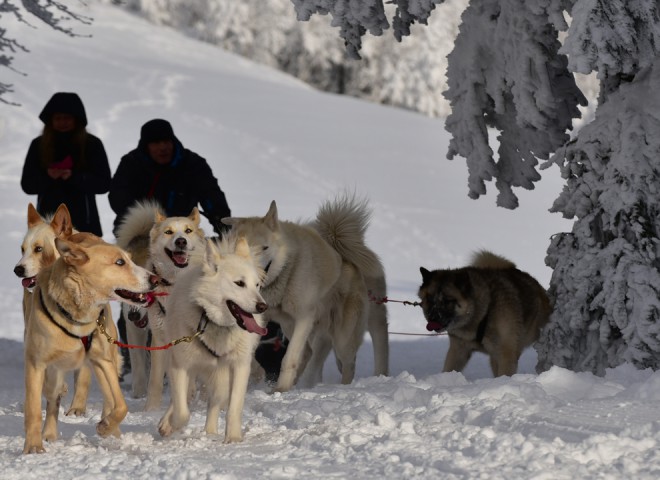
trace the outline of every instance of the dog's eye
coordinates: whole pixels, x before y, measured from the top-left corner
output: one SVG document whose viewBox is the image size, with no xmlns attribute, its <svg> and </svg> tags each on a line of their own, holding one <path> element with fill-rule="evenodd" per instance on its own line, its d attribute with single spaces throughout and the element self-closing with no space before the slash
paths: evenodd
<svg viewBox="0 0 660 480">
<path fill-rule="evenodd" d="M 120 266 L 124 266 L 126 263 L 124 259 L 122 258 L 120 258 L 115 261 L 116 266 L 117 265 Z"/>
<path fill-rule="evenodd" d="M 34 248 L 34 252 L 37 253 L 41 253 L 43 251 L 43 247 L 39 246 L 37 246 Z"/>
<path fill-rule="evenodd" d="M 186 228 L 185 233 L 188 234 L 192 233 L 193 231 L 192 229 L 188 228 Z"/>
<path fill-rule="evenodd" d="M 246 285 L 244 281 L 240 280 L 238 281 L 233 282 L 238 286 L 242 288 L 244 288 Z"/>
<path fill-rule="evenodd" d="M 173 230 L 169 229 L 168 229 L 163 232 L 167 235 L 172 235 L 174 233 Z"/>
<path fill-rule="evenodd" d="M 264 251 L 268 250 L 269 246 L 262 246 L 262 251 Z"/>
</svg>

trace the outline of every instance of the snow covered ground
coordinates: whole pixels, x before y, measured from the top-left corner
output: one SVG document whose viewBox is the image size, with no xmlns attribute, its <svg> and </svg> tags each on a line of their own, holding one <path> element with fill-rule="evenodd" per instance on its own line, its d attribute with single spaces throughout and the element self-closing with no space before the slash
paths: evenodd
<svg viewBox="0 0 660 480">
<path fill-rule="evenodd" d="M 536 355 L 530 348 L 523 356 L 517 376 L 493 379 L 483 354 L 473 358 L 464 373 L 439 374 L 447 347 L 446 337 L 402 335 L 426 333 L 419 308 L 390 303 L 391 377 L 372 377 L 372 353 L 368 338 L 360 353 L 357 378 L 353 385 L 340 386 L 333 360 L 329 358 L 322 386 L 271 395 L 263 384 L 250 389 L 244 413 L 245 442 L 230 445 L 203 433 L 204 405 L 195 404 L 190 427 L 166 440 L 155 429 L 162 412 L 143 413 L 144 399 L 128 399 L 130 412 L 122 426 L 122 438 L 101 439 L 95 434 L 102 398 L 95 389 L 85 418 L 60 417 L 61 439 L 47 446 L 45 455 L 23 456 L 23 386 L 21 285 L 12 273 L 25 229 L 27 202 L 36 200 L 19 190 L 20 172 L 29 141 L 41 131 L 37 115 L 54 91 L 78 91 L 86 105 L 91 131 L 103 139 L 114 171 L 121 155 L 137 145 L 140 125 L 153 117 L 169 118 L 183 143 L 209 160 L 236 216 L 264 214 L 274 198 L 283 219 L 310 219 L 320 203 L 346 187 L 370 198 L 374 213 L 367 241 L 385 262 L 391 299 L 414 300 L 420 280 L 419 268 L 461 267 L 475 249 L 487 248 L 509 257 L 547 286 L 551 272 L 543 263 L 550 235 L 570 229 L 570 223 L 546 212 L 562 186 L 556 168 L 543 172 L 544 179 L 534 192 L 520 192 L 521 208 L 511 211 L 495 208 L 493 195 L 477 202 L 467 199 L 465 164 L 444 160 L 448 139 L 439 120 L 315 91 L 293 79 L 145 22 L 110 6 L 90 5 L 93 27 L 75 27 L 79 33 L 91 33 L 93 37 L 72 39 L 44 27 L 36 30 L 3 18 L 2 26 L 20 37 L 32 53 L 17 55 L 14 66 L 28 77 L 6 72 L 3 80 L 16 85 L 11 99 L 21 104 L 20 108 L 0 104 L 0 234 L 5 248 L 0 253 L 4 269 L 0 285 L 0 477 L 7 480 L 36 478 L 119 479 L 159 478 L 198 479 L 270 478 L 587 479 L 620 478 L 651 479 L 660 478 L 660 374 L 624 366 L 608 372 L 605 378 L 556 368 L 536 376 Z M 111 239 L 112 213 L 104 196 L 98 200 L 107 241 Z"/>
</svg>

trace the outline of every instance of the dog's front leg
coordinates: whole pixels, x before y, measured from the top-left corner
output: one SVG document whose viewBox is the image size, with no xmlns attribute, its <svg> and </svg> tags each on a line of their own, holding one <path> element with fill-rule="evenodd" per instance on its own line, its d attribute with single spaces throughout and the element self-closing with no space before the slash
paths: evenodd
<svg viewBox="0 0 660 480">
<path fill-rule="evenodd" d="M 183 428 L 188 422 L 190 418 L 190 412 L 187 399 L 190 377 L 186 369 L 172 366 L 168 371 L 170 376 L 170 391 L 172 411 L 169 419 L 170 427 L 170 432 L 165 434 L 161 430 L 161 435 L 168 435 L 173 431 Z"/>
<path fill-rule="evenodd" d="M 145 411 L 151 411 L 159 409 L 161 407 L 164 384 L 165 373 L 169 356 L 168 352 L 164 350 L 155 350 L 151 352 L 151 368 L 149 374 L 147 393 L 147 399 L 145 407 Z M 152 334 L 153 342 L 158 345 L 162 345 L 161 336 L 156 334 L 156 330 L 152 330 Z"/>
<path fill-rule="evenodd" d="M 120 434 L 119 426 L 128 413 L 128 409 L 119 384 L 117 368 L 113 361 L 107 358 L 90 358 L 100 387 L 104 398 L 104 412 L 107 405 L 111 407 L 109 414 L 103 416 L 97 425 L 96 431 L 100 436 L 105 437 L 110 435 L 119 436 Z"/>
<path fill-rule="evenodd" d="M 218 421 L 220 410 L 224 408 L 228 408 L 229 400 L 229 395 L 231 387 L 231 373 L 229 367 L 223 363 L 217 367 L 209 379 L 209 384 L 210 388 L 208 392 L 207 409 L 207 413 L 205 427 L 206 434 L 218 434 Z"/>
<path fill-rule="evenodd" d="M 250 373 L 250 363 L 246 361 L 235 364 L 233 368 L 230 392 L 229 404 L 226 415 L 225 438 L 223 443 L 231 443 L 243 441 L 242 430 L 242 416 Z"/>
<path fill-rule="evenodd" d="M 55 441 L 58 437 L 58 430 L 57 426 L 61 399 L 66 392 L 64 377 L 65 375 L 64 371 L 52 367 L 46 369 L 43 393 L 46 399 L 46 415 L 42 435 L 43 440 L 50 441 Z"/>
<path fill-rule="evenodd" d="M 280 373 L 275 391 L 280 392 L 287 392 L 292 388 L 295 382 L 302 359 L 304 351 L 307 345 L 307 341 L 314 325 L 315 319 L 314 314 L 296 319 L 294 330 L 283 359 Z"/>
<path fill-rule="evenodd" d="M 449 372 L 453 371 L 460 372 L 464 369 L 472 355 L 472 349 L 468 344 L 459 338 L 450 336 L 449 347 L 445 360 L 443 372 Z"/>
<path fill-rule="evenodd" d="M 42 420 L 41 411 L 41 400 L 42 390 L 45 378 L 45 366 L 41 365 L 26 356 L 25 361 L 25 387 L 26 389 L 24 411 L 25 440 L 23 452 L 25 454 L 46 452 L 43 446 L 41 432 L 41 424 Z"/>
</svg>

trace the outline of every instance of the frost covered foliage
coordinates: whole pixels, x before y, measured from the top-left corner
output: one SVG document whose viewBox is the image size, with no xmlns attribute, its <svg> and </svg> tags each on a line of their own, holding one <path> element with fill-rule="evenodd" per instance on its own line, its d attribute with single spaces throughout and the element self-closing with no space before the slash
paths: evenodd
<svg viewBox="0 0 660 480">
<path fill-rule="evenodd" d="M 471 3 L 464 13 L 454 49 L 450 55 L 448 67 L 449 88 L 444 94 L 451 104 L 452 112 L 447 119 L 446 128 L 452 135 L 447 157 L 461 156 L 467 159 L 469 196 L 475 199 L 486 193 L 485 182 L 495 178 L 498 191 L 497 205 L 512 209 L 518 207 L 518 200 L 511 187 L 535 188 L 533 183 L 541 179 L 537 170 L 538 158 L 546 159 L 569 139 L 568 132 L 572 127 L 572 120 L 580 116 L 578 105 L 586 105 L 586 100 L 576 85 L 574 78 L 567 68 L 567 58 L 559 53 L 558 31 L 550 20 L 561 21 L 561 4 L 539 0 L 486 0 Z M 494 160 L 488 137 L 487 127 L 495 127 L 499 132 L 498 161 Z"/>
<path fill-rule="evenodd" d="M 67 35 L 75 36 L 73 30 L 67 26 L 67 21 L 72 20 L 87 24 L 91 23 L 91 19 L 78 13 L 62 2 L 54 0 L 5 0 L 0 3 L 0 67 L 6 67 L 11 68 L 13 57 L 10 55 L 20 52 L 28 52 L 19 39 L 13 38 L 2 25 L 2 18 L 12 16 L 25 23 L 30 25 L 29 19 L 35 17 L 50 27 Z M 0 82 L 0 103 L 12 103 L 6 100 L 6 94 L 14 91 L 11 84 Z"/>
<path fill-rule="evenodd" d="M 286 72 L 323 91 L 344 94 L 420 112 L 430 116 L 445 116 L 449 114 L 449 103 L 441 94 L 447 87 L 446 75 L 447 59 L 457 33 L 461 14 L 469 0 L 447 0 L 438 6 L 426 25 L 408 23 L 422 12 L 412 16 L 397 14 L 397 7 L 388 3 L 384 4 L 385 14 L 395 24 L 394 31 L 411 32 L 401 43 L 391 33 L 379 36 L 367 35 L 362 40 L 361 61 L 347 58 L 345 46 L 336 29 L 330 27 L 331 15 L 312 15 L 309 21 L 297 21 L 292 0 L 215 0 L 211 2 L 191 2 L 183 0 L 128 0 L 122 3 L 124 7 L 143 15 L 153 22 L 171 26 L 193 37 L 222 47 L 227 50 Z M 410 0 L 408 9 L 413 9 L 417 3 L 426 4 Z"/>
<path fill-rule="evenodd" d="M 660 4 L 655 0 L 592 0 L 577 2 L 571 13 L 573 20 L 561 51 L 569 56 L 569 66 L 573 72 L 586 73 L 597 71 L 604 88 L 600 91 L 605 95 L 619 87 L 621 79 L 628 79 L 641 69 L 645 68 L 654 62 L 660 43 Z"/>
<path fill-rule="evenodd" d="M 660 62 L 638 74 L 633 82 L 623 86 L 597 110 L 595 121 L 582 129 L 577 140 L 558 152 L 551 161 L 559 164 L 567 185 L 551 209 L 569 218 L 577 218 L 572 232 L 554 236 L 546 261 L 553 269 L 551 294 L 555 304 L 555 311 L 537 346 L 539 360 L 538 369 L 545 370 L 554 365 L 603 375 L 606 369 L 628 361 L 641 368 L 660 369 L 660 207 L 660 98 L 657 87 L 660 83 Z"/>
<path fill-rule="evenodd" d="M 332 26 L 340 28 L 340 36 L 344 41 L 348 55 L 356 60 L 361 58 L 359 53 L 362 47 L 362 38 L 366 32 L 379 36 L 390 27 L 385 11 L 383 0 L 291 0 L 295 6 L 296 13 L 299 20 L 306 21 L 315 13 L 326 15 L 330 14 L 332 18 Z M 426 24 L 430 14 L 437 4 L 441 4 L 445 0 L 389 0 L 388 3 L 395 5 L 396 10 L 392 23 L 394 36 L 400 41 L 402 37 L 410 34 L 410 26 L 416 22 Z"/>
</svg>

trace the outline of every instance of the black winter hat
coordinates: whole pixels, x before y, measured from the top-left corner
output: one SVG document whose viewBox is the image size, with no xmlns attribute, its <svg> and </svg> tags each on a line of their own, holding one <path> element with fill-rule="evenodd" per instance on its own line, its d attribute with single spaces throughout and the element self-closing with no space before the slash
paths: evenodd
<svg viewBox="0 0 660 480">
<path fill-rule="evenodd" d="M 84 106 L 80 98 L 76 93 L 64 92 L 56 92 L 47 103 L 39 115 L 39 119 L 45 124 L 48 124 L 51 120 L 53 114 L 60 113 L 70 114 L 77 118 L 77 119 L 83 127 L 87 125 L 87 119 Z"/>
<path fill-rule="evenodd" d="M 144 124 L 141 128 L 140 141 L 140 146 L 144 148 L 149 143 L 165 140 L 169 140 L 176 141 L 172 126 L 168 121 L 161 119 L 152 119 Z"/>
</svg>

